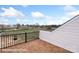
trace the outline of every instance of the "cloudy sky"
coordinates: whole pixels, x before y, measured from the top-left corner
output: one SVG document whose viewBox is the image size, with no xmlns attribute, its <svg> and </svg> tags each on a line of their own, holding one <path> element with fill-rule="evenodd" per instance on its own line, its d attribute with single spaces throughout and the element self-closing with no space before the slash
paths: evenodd
<svg viewBox="0 0 79 59">
<path fill-rule="evenodd" d="M 14 24 L 18 23 L 23 24 L 34 24 L 39 23 L 37 24 L 44 25 L 42 24 L 46 25 L 47 23 L 47 25 L 56 24 L 61 24 L 72 18 L 74 16 L 78 14 L 79 14 L 79 6 L 77 5 L 73 6 L 75 5 L 70 6 L 72 5 L 0 5 L 0 24 Z"/>
</svg>

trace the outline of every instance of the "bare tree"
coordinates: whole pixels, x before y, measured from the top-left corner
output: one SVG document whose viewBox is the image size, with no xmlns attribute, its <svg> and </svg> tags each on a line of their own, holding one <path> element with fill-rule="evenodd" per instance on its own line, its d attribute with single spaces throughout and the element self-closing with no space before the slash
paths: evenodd
<svg viewBox="0 0 79 59">
<path fill-rule="evenodd" d="M 22 26 L 19 24 L 15 24 L 17 25 L 17 29 L 18 29 Z"/>
</svg>

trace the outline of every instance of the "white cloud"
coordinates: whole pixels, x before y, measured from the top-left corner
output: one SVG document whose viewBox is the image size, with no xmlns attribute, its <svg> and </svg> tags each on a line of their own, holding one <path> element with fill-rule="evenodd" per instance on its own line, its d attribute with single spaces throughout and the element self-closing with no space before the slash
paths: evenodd
<svg viewBox="0 0 79 59">
<path fill-rule="evenodd" d="M 74 7 L 70 5 L 66 5 L 65 7 L 64 5 L 64 10 L 68 12 L 76 11 L 75 7 Z"/>
<path fill-rule="evenodd" d="M 70 19 L 72 18 L 70 17 L 64 16 L 60 16 L 62 17 L 59 17 L 59 19 L 57 23 L 55 24 L 62 24 L 69 20 Z"/>
<path fill-rule="evenodd" d="M 48 25 L 57 24 L 57 25 L 62 24 L 68 20 L 70 19 L 70 18 L 66 16 L 56 17 L 47 16 L 46 22 Z"/>
<path fill-rule="evenodd" d="M 69 12 L 67 14 L 68 16 L 73 17 L 79 14 L 79 10 L 75 10 L 77 11 Z"/>
<path fill-rule="evenodd" d="M 45 24 L 50 25 L 54 24 L 54 20 L 56 20 L 54 18 L 50 16 L 46 16 L 46 20 L 45 18 L 46 22 L 47 23 Z"/>
<path fill-rule="evenodd" d="M 26 16 L 21 12 L 12 7 L 8 7 L 10 8 L 1 8 L 3 12 L 1 14 L 0 12 L 0 16 L 7 17 L 19 17 L 17 18 L 22 17 Z"/>
<path fill-rule="evenodd" d="M 16 23 L 25 24 L 29 21 L 26 19 L 18 19 L 20 18 L 16 19 Z"/>
<path fill-rule="evenodd" d="M 40 12 L 36 11 L 37 12 L 32 12 L 32 17 L 35 18 L 35 22 L 39 23 L 40 24 L 48 24 L 46 25 L 58 24 L 56 22 L 56 18 L 55 17 L 46 15 Z M 44 20 L 41 20 L 42 19 Z"/>
<path fill-rule="evenodd" d="M 15 17 L 17 22 L 21 23 L 22 21 L 22 20 L 26 18 L 24 14 L 18 10 L 12 7 L 8 7 L 10 8 L 2 8 L 0 9 L 4 12 L 0 13 L 0 20 L 1 18 L 0 23 L 4 24 L 8 24 L 9 22 L 7 21 L 11 20 L 6 17 L 13 17 L 14 18 Z M 2 20 L 3 20 L 3 21 L 2 22 Z"/>
<path fill-rule="evenodd" d="M 37 12 L 33 12 L 31 13 L 33 18 L 40 19 L 52 19 L 52 17 L 50 16 L 48 16 L 40 12 L 36 11 Z"/>
<path fill-rule="evenodd" d="M 58 23 L 61 24 L 67 21 L 73 17 L 79 14 L 79 10 L 77 9 L 73 6 L 67 5 L 68 6 L 64 6 L 63 11 L 64 9 L 64 15 L 63 15 L 60 17 L 59 18 Z"/>
<path fill-rule="evenodd" d="M 54 20 L 53 17 L 44 14 L 38 11 L 30 13 L 32 14 L 32 16 L 35 19 L 36 19 L 35 22 L 37 22 L 38 23 L 39 22 L 39 24 L 47 24 L 47 25 L 50 25 L 54 23 Z M 42 21 L 41 19 L 43 19 Z M 40 21 L 40 22 L 39 21 Z"/>
<path fill-rule="evenodd" d="M 65 6 L 64 8 L 65 14 L 66 16 L 73 17 L 79 14 L 79 10 L 77 9 L 73 6 Z"/>
<path fill-rule="evenodd" d="M 40 19 L 42 19 L 46 16 L 42 13 L 37 11 L 36 12 L 32 12 L 31 14 L 33 18 Z"/>
<path fill-rule="evenodd" d="M 9 24 L 8 21 L 10 20 L 3 18 L 0 19 L 0 24 L 3 24 L 8 25 Z"/>
<path fill-rule="evenodd" d="M 54 23 L 54 21 L 52 20 L 47 20 L 46 23 L 48 25 L 53 25 Z"/>
<path fill-rule="evenodd" d="M 16 19 L 16 20 L 18 24 L 21 20 L 20 19 Z"/>
</svg>

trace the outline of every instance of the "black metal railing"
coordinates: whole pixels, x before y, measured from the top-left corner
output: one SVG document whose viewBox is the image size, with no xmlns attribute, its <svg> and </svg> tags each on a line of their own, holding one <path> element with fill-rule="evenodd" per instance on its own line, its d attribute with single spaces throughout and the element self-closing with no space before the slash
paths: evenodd
<svg viewBox="0 0 79 59">
<path fill-rule="evenodd" d="M 36 32 L 31 32 L 25 33 L 21 33 L 9 34 L 1 34 L 0 37 L 0 49 L 7 48 L 7 47 L 15 45 L 20 43 L 24 43 L 25 41 L 25 43 L 29 41 L 34 40 L 39 38 L 39 32 L 38 31 Z"/>
</svg>

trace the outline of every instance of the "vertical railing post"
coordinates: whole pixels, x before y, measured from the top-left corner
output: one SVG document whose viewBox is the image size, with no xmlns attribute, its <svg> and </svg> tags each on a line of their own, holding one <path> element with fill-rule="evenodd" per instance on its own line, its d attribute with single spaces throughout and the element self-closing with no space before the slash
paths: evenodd
<svg viewBox="0 0 79 59">
<path fill-rule="evenodd" d="M 25 31 L 25 44 L 27 41 L 27 33 Z"/>
<path fill-rule="evenodd" d="M 2 35 L 0 35 L 1 39 L 1 40 L 0 44 L 1 42 L 1 47 L 0 48 L 2 53 Z"/>
<path fill-rule="evenodd" d="M 39 31 L 37 31 L 36 34 L 36 39 L 39 39 Z"/>
<path fill-rule="evenodd" d="M 37 31 L 36 34 L 36 39 L 39 39 L 39 31 Z"/>
</svg>

